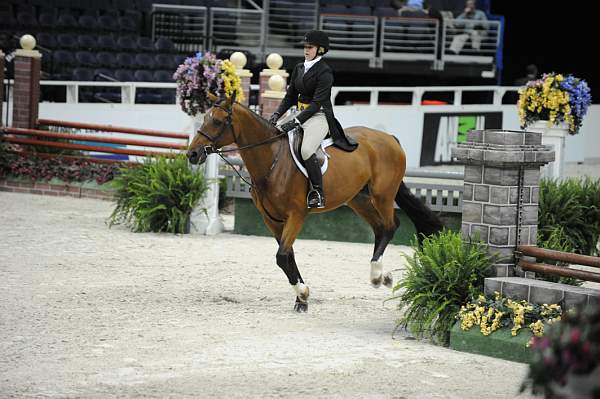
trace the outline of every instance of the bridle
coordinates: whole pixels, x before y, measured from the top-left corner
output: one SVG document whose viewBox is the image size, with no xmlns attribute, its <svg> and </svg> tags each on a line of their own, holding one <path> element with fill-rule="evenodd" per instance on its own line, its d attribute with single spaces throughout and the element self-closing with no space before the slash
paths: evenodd
<svg viewBox="0 0 600 399">
<path fill-rule="evenodd" d="M 238 171 L 223 155 L 225 153 L 245 150 L 253 148 L 276 141 L 287 135 L 287 133 L 282 131 L 275 135 L 265 140 L 255 143 L 231 149 L 222 150 L 216 149 L 217 142 L 225 133 L 227 128 L 229 127 L 233 136 L 235 141 L 237 142 L 237 138 L 235 132 L 232 115 L 233 111 L 233 103 L 230 108 L 226 108 L 216 103 L 213 107 L 215 107 L 220 109 L 227 113 L 225 120 L 221 125 L 219 133 L 213 137 L 199 129 L 198 133 L 209 140 L 210 145 L 201 145 L 205 157 L 214 153 L 220 156 L 236 173 L 243 181 L 251 187 L 257 190 L 257 185 L 247 181 Z M 263 178 L 257 180 L 260 182 L 266 181 L 275 167 L 278 161 L 283 147 L 281 141 L 279 147 L 277 154 L 274 159 L 269 170 Z"/>
</svg>

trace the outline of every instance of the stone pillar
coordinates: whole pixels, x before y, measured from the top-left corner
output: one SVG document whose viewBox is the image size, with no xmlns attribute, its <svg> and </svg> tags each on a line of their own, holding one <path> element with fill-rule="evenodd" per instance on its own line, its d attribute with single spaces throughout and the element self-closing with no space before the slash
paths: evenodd
<svg viewBox="0 0 600 399">
<path fill-rule="evenodd" d="M 268 68 L 260 72 L 259 81 L 259 105 L 264 111 L 264 95 L 268 88 L 268 84 L 269 80 L 272 76 L 277 75 L 284 79 L 283 80 L 285 89 L 287 78 L 289 75 L 286 71 L 280 69 L 283 64 L 283 60 L 281 56 L 276 53 L 272 53 L 267 57 L 266 61 Z M 263 110 L 262 114 L 263 118 L 269 116 L 270 114 L 267 115 Z M 273 110 L 271 113 L 275 111 Z"/>
<path fill-rule="evenodd" d="M 0 50 L 0 127 L 4 126 L 3 125 L 3 119 L 4 115 L 3 112 L 4 90 L 4 74 L 5 60 L 5 56 L 1 49 Z"/>
<path fill-rule="evenodd" d="M 40 90 L 41 53 L 34 49 L 36 44 L 35 38 L 30 35 L 25 35 L 21 37 L 20 42 L 22 49 L 18 49 L 14 60 L 13 119 L 12 126 L 20 128 L 33 128 L 37 125 Z"/>
<path fill-rule="evenodd" d="M 263 100 L 262 109 L 262 115 L 264 118 L 268 118 L 276 111 L 285 95 L 286 94 L 285 89 L 285 81 L 283 77 L 279 75 L 272 75 L 269 79 L 267 85 L 268 89 L 263 92 L 262 96 Z"/>
<path fill-rule="evenodd" d="M 499 257 L 495 266 L 495 275 L 499 277 L 509 277 L 515 275 L 515 266 L 514 251 L 517 245 L 536 245 L 537 237 L 540 167 L 554 160 L 554 153 L 550 147 L 541 144 L 541 133 L 532 132 L 497 130 L 473 130 L 468 133 L 466 142 L 452 149 L 452 157 L 465 165 L 465 172 L 463 198 L 462 232 L 465 239 L 474 239 L 478 238 L 488 245 L 489 253 L 496 253 Z"/>
<path fill-rule="evenodd" d="M 244 53 L 240 52 L 234 52 L 230 57 L 230 61 L 235 65 L 237 74 L 241 80 L 242 89 L 244 94 L 244 99 L 241 103 L 247 106 L 249 105 L 250 91 L 250 87 L 251 77 L 254 75 L 248 70 L 242 68 L 247 64 L 247 59 Z"/>
</svg>

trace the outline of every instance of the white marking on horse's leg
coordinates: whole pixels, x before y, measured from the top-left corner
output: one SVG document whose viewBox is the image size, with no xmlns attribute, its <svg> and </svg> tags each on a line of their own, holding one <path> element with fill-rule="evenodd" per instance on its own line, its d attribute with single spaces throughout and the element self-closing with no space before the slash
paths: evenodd
<svg viewBox="0 0 600 399">
<path fill-rule="evenodd" d="M 379 260 L 377 261 L 371 261 L 371 265 L 370 280 L 372 285 L 376 288 L 377 288 L 381 285 L 382 279 L 383 263 Z"/>
<path fill-rule="evenodd" d="M 303 302 L 307 302 L 309 295 L 309 288 L 304 284 L 300 282 L 296 283 L 298 284 L 291 286 L 293 287 L 298 298 Z"/>
</svg>

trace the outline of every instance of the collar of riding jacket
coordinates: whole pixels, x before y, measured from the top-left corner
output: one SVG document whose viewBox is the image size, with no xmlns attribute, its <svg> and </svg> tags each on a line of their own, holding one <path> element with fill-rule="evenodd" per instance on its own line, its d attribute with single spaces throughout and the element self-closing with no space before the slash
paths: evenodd
<svg viewBox="0 0 600 399">
<path fill-rule="evenodd" d="M 322 57 L 320 56 L 319 56 L 314 59 L 310 61 L 304 61 L 304 73 L 308 72 L 309 69 L 319 61 L 320 61 Z"/>
</svg>

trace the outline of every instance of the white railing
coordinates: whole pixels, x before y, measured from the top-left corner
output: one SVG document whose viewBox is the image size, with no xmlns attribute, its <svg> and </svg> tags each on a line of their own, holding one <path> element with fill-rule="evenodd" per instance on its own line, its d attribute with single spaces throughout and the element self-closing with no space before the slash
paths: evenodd
<svg viewBox="0 0 600 399">
<path fill-rule="evenodd" d="M 79 104 L 79 93 L 81 88 L 89 87 L 106 88 L 120 88 L 121 96 L 120 104 L 136 104 L 136 96 L 137 90 L 141 88 L 148 89 L 169 89 L 174 91 L 177 88 L 175 83 L 141 82 L 116 82 L 74 81 L 60 81 L 44 80 L 40 82 L 41 87 L 48 86 L 52 86 L 65 87 L 66 91 L 66 103 L 71 104 Z M 12 87 L 12 80 L 10 84 Z"/>
<path fill-rule="evenodd" d="M 475 104 L 463 104 L 463 93 L 468 92 L 487 92 L 493 95 L 491 105 L 499 106 L 503 104 L 503 99 L 506 94 L 510 92 L 517 92 L 520 87 L 516 86 L 437 86 L 433 87 L 332 87 L 332 101 L 334 102 L 339 93 L 369 93 L 368 105 L 373 106 L 380 106 L 379 99 L 379 93 L 407 93 L 411 95 L 410 106 L 421 106 L 425 94 L 435 92 L 452 93 L 453 97 L 453 101 L 449 105 L 456 106 L 477 105 Z"/>
</svg>

